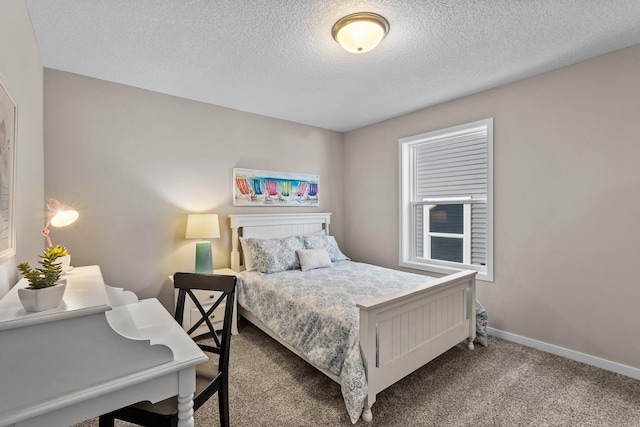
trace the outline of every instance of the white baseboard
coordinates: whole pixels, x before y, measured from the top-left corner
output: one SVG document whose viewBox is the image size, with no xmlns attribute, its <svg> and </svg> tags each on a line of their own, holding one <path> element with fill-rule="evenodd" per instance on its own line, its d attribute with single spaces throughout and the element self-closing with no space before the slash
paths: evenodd
<svg viewBox="0 0 640 427">
<path fill-rule="evenodd" d="M 493 328 L 487 327 L 487 334 L 493 336 L 520 344 L 580 362 L 623 375 L 640 380 L 640 369 L 621 364 L 593 356 L 547 343 L 510 333 Z"/>
</svg>

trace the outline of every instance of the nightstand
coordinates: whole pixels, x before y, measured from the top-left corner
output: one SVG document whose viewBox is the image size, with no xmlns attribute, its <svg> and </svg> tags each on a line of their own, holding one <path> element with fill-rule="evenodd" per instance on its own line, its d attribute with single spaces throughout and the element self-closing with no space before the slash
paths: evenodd
<svg viewBox="0 0 640 427">
<path fill-rule="evenodd" d="M 185 305 L 184 316 L 182 324 L 183 328 L 187 330 L 191 327 L 192 323 L 200 319 L 200 314 L 198 309 L 188 296 L 185 301 Z M 215 292 L 200 290 L 193 290 L 194 294 L 206 312 L 218 297 L 219 293 Z M 210 319 L 215 329 L 221 329 L 224 317 L 225 303 L 221 303 L 211 314 Z M 238 334 L 237 323 L 237 289 L 234 301 L 233 313 L 231 329 L 233 335 Z M 226 267 L 221 269 L 214 269 L 214 274 L 227 275 L 235 276 L 238 273 Z M 206 325 L 202 325 L 197 329 L 196 333 L 206 333 L 208 330 Z M 177 298 L 177 289 L 174 292 L 174 298 Z"/>
</svg>

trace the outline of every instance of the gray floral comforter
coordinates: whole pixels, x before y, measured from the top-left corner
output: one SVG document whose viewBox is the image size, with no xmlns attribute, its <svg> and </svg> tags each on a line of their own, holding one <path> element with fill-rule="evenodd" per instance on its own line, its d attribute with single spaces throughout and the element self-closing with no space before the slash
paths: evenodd
<svg viewBox="0 0 640 427">
<path fill-rule="evenodd" d="M 351 261 L 334 262 L 332 268 L 322 268 L 308 271 L 292 270 L 262 275 L 254 271 L 240 273 L 237 291 L 238 303 L 251 312 L 282 339 L 294 347 L 317 367 L 327 370 L 340 378 L 343 395 L 348 413 L 354 424 L 360 418 L 367 392 L 367 383 L 359 346 L 359 322 L 356 302 L 372 297 L 415 286 L 433 280 L 433 278 Z"/>
</svg>

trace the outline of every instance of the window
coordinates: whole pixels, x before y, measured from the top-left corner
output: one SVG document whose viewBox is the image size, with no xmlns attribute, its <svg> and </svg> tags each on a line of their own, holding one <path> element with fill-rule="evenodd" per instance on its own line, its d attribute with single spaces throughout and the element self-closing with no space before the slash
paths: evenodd
<svg viewBox="0 0 640 427">
<path fill-rule="evenodd" d="M 493 119 L 487 119 L 437 131 L 400 139 L 400 266 L 447 274 L 465 269 L 478 271 L 478 280 L 493 281 L 493 230 L 492 173 Z"/>
</svg>

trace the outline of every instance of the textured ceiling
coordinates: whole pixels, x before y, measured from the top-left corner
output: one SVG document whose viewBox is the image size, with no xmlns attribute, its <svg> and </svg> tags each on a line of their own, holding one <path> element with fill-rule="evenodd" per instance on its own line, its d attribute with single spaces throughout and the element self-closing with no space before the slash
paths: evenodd
<svg viewBox="0 0 640 427">
<path fill-rule="evenodd" d="M 601 54 L 640 43 L 640 0 L 259 0 L 26 0 L 45 67 L 61 70 L 249 112 L 339 131 L 346 131 L 577 62 Z M 347 53 L 331 37 L 331 27 L 341 16 L 360 11 L 378 12 L 389 20 L 390 32 L 376 50 L 360 55 Z"/>
</svg>

